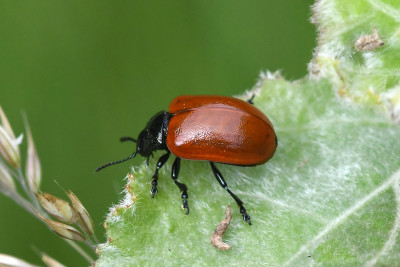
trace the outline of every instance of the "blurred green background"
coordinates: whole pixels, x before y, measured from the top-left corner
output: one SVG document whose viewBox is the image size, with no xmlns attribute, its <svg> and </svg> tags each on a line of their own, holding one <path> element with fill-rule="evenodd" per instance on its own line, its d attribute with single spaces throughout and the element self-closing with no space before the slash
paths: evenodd
<svg viewBox="0 0 400 267">
<path fill-rule="evenodd" d="M 2 0 L 0 4 L 0 102 L 17 134 L 24 130 L 21 113 L 26 111 L 43 168 L 42 190 L 64 198 L 64 193 L 52 180 L 57 180 L 62 186 L 73 191 L 81 200 L 92 215 L 100 242 L 105 240 L 102 224 L 109 207 L 118 201 L 124 184 L 123 179 L 132 164 L 139 164 L 144 158 L 137 158 L 128 163 L 107 169 L 95 175 L 93 171 L 98 165 L 131 155 L 135 148 L 133 143 L 120 144 L 118 138 L 126 135 L 136 137 L 147 121 L 156 112 L 166 108 L 174 97 L 183 94 L 212 94 L 231 95 L 240 94 L 254 85 L 261 70 L 280 70 L 287 79 L 302 78 L 306 73 L 306 65 L 311 58 L 316 36 L 314 26 L 309 22 L 311 1 L 234 0 L 204 1 L 23 1 Z M 45 252 L 68 266 L 86 266 L 86 262 L 62 240 L 9 199 L 0 194 L 0 252 L 16 256 L 37 264 L 42 264 L 32 247 Z M 26 142 L 21 153 L 26 156 Z"/>
</svg>

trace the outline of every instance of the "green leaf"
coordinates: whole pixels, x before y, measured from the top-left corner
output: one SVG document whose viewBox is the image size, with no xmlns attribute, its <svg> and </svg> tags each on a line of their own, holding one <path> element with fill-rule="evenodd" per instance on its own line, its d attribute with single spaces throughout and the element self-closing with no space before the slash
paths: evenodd
<svg viewBox="0 0 400 267">
<path fill-rule="evenodd" d="M 111 208 L 105 224 L 109 241 L 99 246 L 100 257 L 95 266 L 188 265 L 227 266 L 250 265 L 285 266 L 318 264 L 331 265 L 400 265 L 400 253 L 399 233 L 400 225 L 400 128 L 381 110 L 388 110 L 395 120 L 396 98 L 390 98 L 386 104 L 381 104 L 383 95 L 399 87 L 398 69 L 399 61 L 393 60 L 398 55 L 399 33 L 396 22 L 399 5 L 397 1 L 360 0 L 348 1 L 321 1 L 315 5 L 314 19 L 318 22 L 321 33 L 312 64 L 310 77 L 294 82 L 285 81 L 278 73 L 263 75 L 255 87 L 255 105 L 269 117 L 274 125 L 279 142 L 275 156 L 263 166 L 243 167 L 217 164 L 232 191 L 242 199 L 252 220 L 253 226 L 245 224 L 234 201 L 217 183 L 207 162 L 182 161 L 179 180 L 188 186 L 190 214 L 186 216 L 180 207 L 181 203 L 180 192 L 170 177 L 172 159 L 161 169 L 157 195 L 152 199 L 149 192 L 151 180 L 160 152 L 148 167 L 144 164 L 133 169 L 121 203 Z M 225 206 L 231 204 L 233 217 L 229 228 L 222 239 L 233 247 L 230 251 L 221 251 L 212 246 L 209 240 L 214 229 L 225 216 Z M 384 37 L 385 45 L 372 51 L 356 51 L 353 44 L 360 36 L 371 33 L 374 26 Z M 367 97 L 369 88 L 374 89 L 376 102 Z M 368 62 L 382 62 L 371 69 Z M 330 47 L 337 48 L 331 53 Z"/>
<path fill-rule="evenodd" d="M 312 21 L 317 25 L 319 30 L 318 43 L 313 59 L 309 67 L 311 78 L 328 78 L 332 83 L 333 89 L 341 95 L 358 102 L 381 105 L 383 109 L 388 110 L 395 120 L 400 124 L 400 1 L 394 0 L 318 0 L 314 6 Z M 370 51 L 358 51 L 354 46 L 358 39 L 373 34 L 374 28 L 384 44 Z"/>
</svg>

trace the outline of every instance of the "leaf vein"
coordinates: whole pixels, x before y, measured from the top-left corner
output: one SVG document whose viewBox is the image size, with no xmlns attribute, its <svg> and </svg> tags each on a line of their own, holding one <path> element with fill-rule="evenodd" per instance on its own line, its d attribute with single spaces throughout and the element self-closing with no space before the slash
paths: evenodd
<svg viewBox="0 0 400 267">
<path fill-rule="evenodd" d="M 328 222 L 329 220 L 316 213 L 308 211 L 296 206 L 289 205 L 283 202 L 278 200 L 272 199 L 261 194 L 255 193 L 251 193 L 241 192 L 241 195 L 247 195 L 252 197 L 253 198 L 258 198 L 267 201 L 271 204 L 300 214 L 305 215 L 317 222 L 323 224 Z"/>
<path fill-rule="evenodd" d="M 394 224 L 389 234 L 388 239 L 385 243 L 383 247 L 371 260 L 367 262 L 364 266 L 374 266 L 382 256 L 387 255 L 391 249 L 392 249 L 396 242 L 399 233 L 400 225 L 400 187 L 398 183 L 394 183 L 393 186 L 393 190 L 395 194 L 396 204 L 396 214 Z"/>
<path fill-rule="evenodd" d="M 358 201 L 351 207 L 342 213 L 335 219 L 327 225 L 311 240 L 306 244 L 299 248 L 299 250 L 282 265 L 285 266 L 291 266 L 294 261 L 305 252 L 306 252 L 310 249 L 313 249 L 319 245 L 323 242 L 326 235 L 337 227 L 342 223 L 349 217 L 352 215 L 365 205 L 387 189 L 394 184 L 400 181 L 400 168 L 388 179 L 382 184 L 363 198 Z"/>
<path fill-rule="evenodd" d="M 393 18 L 396 22 L 400 22 L 400 12 L 395 8 L 391 6 L 375 0 L 368 0 L 368 1 L 373 7 L 382 12 Z"/>
</svg>

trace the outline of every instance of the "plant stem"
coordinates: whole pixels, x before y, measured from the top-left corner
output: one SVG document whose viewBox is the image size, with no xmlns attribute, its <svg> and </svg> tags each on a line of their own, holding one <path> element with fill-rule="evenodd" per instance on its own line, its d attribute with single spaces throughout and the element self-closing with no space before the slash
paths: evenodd
<svg viewBox="0 0 400 267">
<path fill-rule="evenodd" d="M 5 191 L 1 190 L 1 191 L 4 195 L 9 197 L 22 207 L 31 214 L 36 217 L 38 217 L 37 216 L 33 210 L 31 204 L 17 193 L 18 192 L 12 191 Z"/>
<path fill-rule="evenodd" d="M 94 260 L 80 247 L 75 243 L 73 243 L 75 242 L 71 240 L 63 239 L 66 240 L 68 244 L 72 247 L 83 257 L 87 260 L 88 260 L 89 263 L 92 264 Z"/>
<path fill-rule="evenodd" d="M 31 203 L 37 211 L 41 213 L 42 215 L 45 214 L 45 213 L 42 208 L 33 192 L 29 189 L 26 183 L 26 180 L 22 172 L 21 168 L 18 168 L 17 170 L 18 174 L 16 177 L 22 186 L 26 194 L 31 201 Z"/>
</svg>

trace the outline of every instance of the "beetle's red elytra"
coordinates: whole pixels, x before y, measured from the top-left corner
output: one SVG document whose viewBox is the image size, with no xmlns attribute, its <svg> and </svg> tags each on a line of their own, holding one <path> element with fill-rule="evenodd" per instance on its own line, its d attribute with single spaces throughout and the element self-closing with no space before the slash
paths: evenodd
<svg viewBox="0 0 400 267">
<path fill-rule="evenodd" d="M 137 153 L 147 158 L 147 165 L 151 154 L 158 149 L 167 151 L 158 161 L 153 178 L 151 192 L 153 198 L 157 192 L 158 170 L 165 164 L 171 153 L 176 156 L 172 169 L 171 176 L 182 193 L 183 207 L 189 213 L 187 186 L 177 181 L 179 174 L 181 159 L 209 161 L 214 175 L 221 186 L 231 195 L 238 205 L 244 221 L 251 224 L 250 217 L 247 213 L 242 201 L 230 190 L 222 175 L 215 165 L 214 162 L 242 166 L 253 166 L 265 163 L 274 155 L 278 142 L 272 123 L 261 111 L 252 105 L 252 98 L 246 102 L 232 97 L 208 95 L 198 96 L 181 96 L 174 99 L 169 106 L 169 112 L 163 111 L 157 113 L 149 120 L 145 128 L 139 135 L 137 140 L 130 137 L 121 137 L 121 141 L 132 141 L 137 143 L 137 149 L 130 157 L 103 165 L 96 169 L 96 172 L 108 166 L 123 162 L 136 156 Z"/>
<path fill-rule="evenodd" d="M 169 120 L 167 139 L 167 146 L 170 152 L 176 156 L 181 158 L 195 160 L 203 160 L 222 163 L 246 166 L 257 165 L 264 163 L 274 154 L 276 147 L 275 135 L 272 124 L 266 116 L 256 108 L 248 103 L 235 98 L 218 96 L 182 96 L 174 99 L 169 106 L 169 113 L 175 115 Z"/>
</svg>

